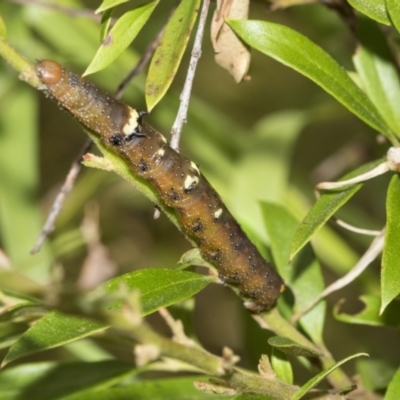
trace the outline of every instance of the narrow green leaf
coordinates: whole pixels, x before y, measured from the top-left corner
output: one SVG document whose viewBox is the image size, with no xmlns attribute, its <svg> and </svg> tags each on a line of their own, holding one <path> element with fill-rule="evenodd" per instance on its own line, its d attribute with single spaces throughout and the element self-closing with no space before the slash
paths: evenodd
<svg viewBox="0 0 400 400">
<path fill-rule="evenodd" d="M 321 356 L 321 354 L 312 349 L 305 346 L 299 344 L 290 339 L 283 337 L 275 336 L 268 339 L 268 343 L 273 347 L 277 349 L 286 354 L 298 357 L 301 356 L 306 357 L 313 358 Z"/>
<path fill-rule="evenodd" d="M 106 282 L 103 287 L 107 293 L 116 292 L 122 283 L 130 289 L 140 289 L 140 299 L 143 315 L 149 314 L 162 307 L 166 307 L 191 297 L 200 291 L 211 282 L 215 282 L 215 278 L 185 271 L 166 269 L 145 269 L 126 274 Z M 121 302 L 113 304 L 118 309 Z"/>
<path fill-rule="evenodd" d="M 154 9 L 158 3 L 158 0 L 155 0 L 151 2 L 140 6 L 131 11 L 129 11 L 122 15 L 110 31 L 97 52 L 89 66 L 87 68 L 83 76 L 97 72 L 105 68 L 118 58 L 125 49 L 127 48 L 137 35 L 149 18 Z"/>
<path fill-rule="evenodd" d="M 100 39 L 102 43 L 106 38 L 107 34 L 108 34 L 111 21 L 113 12 L 113 9 L 109 9 L 102 14 L 100 29 Z"/>
<path fill-rule="evenodd" d="M 18 323 L 29 322 L 37 319 L 45 315 L 47 311 L 43 306 L 35 304 L 19 304 L 9 308 L 7 308 L 7 311 L 0 313 L 0 322 L 13 322 Z"/>
<path fill-rule="evenodd" d="M 105 329 L 105 325 L 91 320 L 79 317 L 62 314 L 58 312 L 51 312 L 36 323 L 24 333 L 18 341 L 13 344 L 3 361 L 2 366 L 4 366 L 11 362 L 20 358 L 46 350 L 57 347 Z"/>
<path fill-rule="evenodd" d="M 400 391 L 400 368 L 399 368 L 390 383 L 388 387 L 385 395 L 384 400 L 398 400 L 399 395 Z"/>
<path fill-rule="evenodd" d="M 268 203 L 262 203 L 262 210 L 264 217 L 264 222 L 267 229 L 271 244 L 271 248 L 274 260 L 276 261 L 278 270 L 295 295 L 295 303 L 294 312 L 300 311 L 310 303 L 325 288 L 320 266 L 309 244 L 301 254 L 301 257 L 297 257 L 293 263 L 289 264 L 290 247 L 293 236 L 298 226 L 296 219 L 284 208 L 274 204 Z M 315 307 L 301 318 L 299 322 L 302 327 L 314 341 L 316 343 L 323 343 L 322 337 L 326 311 L 326 303 L 322 301 Z M 313 281 L 313 285 L 309 284 Z"/>
<path fill-rule="evenodd" d="M 297 400 L 301 399 L 304 395 L 319 383 L 327 376 L 332 372 L 343 364 L 354 358 L 362 356 L 369 356 L 365 353 L 357 353 L 342 360 L 336 363 L 327 369 L 315 376 L 311 379 L 299 389 L 295 393 L 289 400 Z"/>
<path fill-rule="evenodd" d="M 191 34 L 199 10 L 200 0 L 182 0 L 170 20 L 161 38 L 160 43 L 155 52 L 152 59 L 146 81 L 146 88 L 145 90 L 147 107 L 150 112 L 154 107 L 162 98 L 170 86 L 176 74 Z"/>
<path fill-rule="evenodd" d="M 400 327 L 400 315 L 398 311 L 400 306 L 400 301 L 395 300 L 388 305 L 383 313 L 380 315 L 381 300 L 379 297 L 370 295 L 364 295 L 359 297 L 365 306 L 361 311 L 354 314 L 343 313 L 340 309 L 342 304 L 340 301 L 334 308 L 333 313 L 336 319 L 343 322 L 353 324 L 358 324 L 374 326 L 389 326 Z"/>
<path fill-rule="evenodd" d="M 272 367 L 278 378 L 290 384 L 293 384 L 293 372 L 291 364 L 283 352 L 275 350 L 276 349 L 272 348 L 271 363 Z"/>
<path fill-rule="evenodd" d="M 8 37 L 7 36 L 7 29 L 3 19 L 0 14 L 0 36 L 4 38 Z"/>
<path fill-rule="evenodd" d="M 185 377 L 183 378 L 157 379 L 136 382 L 128 386 L 113 388 L 106 390 L 85 392 L 81 394 L 77 394 L 63 399 L 64 400 L 149 400 L 164 400 L 187 399 L 200 400 L 205 399 L 216 400 L 237 398 L 232 396 L 221 396 L 213 394 L 207 394 L 202 392 L 195 388 L 193 382 L 203 377 Z"/>
<path fill-rule="evenodd" d="M 393 24 L 399 33 L 400 31 L 400 2 L 397 0 L 386 0 L 386 5 L 389 16 Z"/>
<path fill-rule="evenodd" d="M 293 238 L 290 256 L 291 260 L 303 246 L 311 239 L 312 235 L 318 231 L 332 216 L 335 212 L 347 202 L 362 186 L 362 184 L 358 184 L 346 189 L 325 191 L 313 206 L 300 224 Z M 347 180 L 371 170 L 386 160 L 382 158 L 363 165 L 342 177 L 339 181 L 343 180 Z"/>
<path fill-rule="evenodd" d="M 135 367 L 131 364 L 113 360 L 96 362 L 82 362 L 60 363 L 52 362 L 32 363 L 20 365 L 15 367 L 6 369 L 0 372 L 0 391 L 2 400 L 29 400 L 33 399 L 48 400 L 52 400 L 62 398 L 78 391 L 97 388 L 97 390 L 106 388 L 120 381 L 135 371 Z"/>
<path fill-rule="evenodd" d="M 240 223 L 249 228 L 263 240 L 268 241 L 260 208 L 252 205 L 259 201 L 263 201 L 280 203 L 284 197 L 287 189 L 291 168 L 293 148 L 303 128 L 308 122 L 308 115 L 303 111 L 287 110 L 269 115 L 257 121 L 251 132 L 252 141 L 248 140 L 241 144 L 242 154 L 230 167 L 228 174 L 234 178 L 229 183 L 229 192 L 225 197 L 229 202 L 228 206 L 235 216 L 239 219 Z M 264 171 L 261 185 L 260 182 L 260 171 Z M 243 204 L 250 205 L 243 208 Z M 273 174 L 266 171 L 274 171 Z M 248 147 L 247 151 L 243 152 Z"/>
<path fill-rule="evenodd" d="M 97 14 L 105 11 L 111 8 L 113 8 L 117 6 L 118 5 L 128 2 L 130 0 L 103 0 L 100 6 L 96 9 L 95 13 Z"/>
<path fill-rule="evenodd" d="M 215 278 L 184 271 L 164 269 L 143 269 L 115 278 L 102 285 L 102 289 L 107 293 L 114 293 L 123 283 L 129 290 L 140 290 L 142 314 L 146 315 L 159 309 L 183 300 L 192 296 L 201 290 L 211 282 L 215 281 Z M 106 329 L 107 325 L 85 318 L 62 314 L 58 312 L 51 312 L 37 322 L 23 334 L 19 340 L 11 347 L 3 362 L 3 366 L 19 358 L 63 345 Z M 115 301 L 112 306 L 115 310 L 119 309 L 121 302 Z"/>
<path fill-rule="evenodd" d="M 386 204 L 387 217 L 387 221 L 385 238 L 382 261 L 381 281 L 382 289 L 382 294 L 381 314 L 387 306 L 400 292 L 400 244 L 399 240 L 400 214 L 400 176 L 397 174 L 392 177 L 389 187 Z"/>
<path fill-rule="evenodd" d="M 386 25 L 390 25 L 391 23 L 387 13 L 386 7 L 385 0 L 348 0 L 351 6 L 353 7 L 361 13 L 378 22 Z"/>
<path fill-rule="evenodd" d="M 377 23 L 366 18 L 359 18 L 357 25 L 360 44 L 353 59 L 356 68 L 362 83 L 363 88 L 390 128 L 400 137 L 400 114 L 397 107 L 400 103 L 400 80 L 397 69 L 386 39 Z"/>
<path fill-rule="evenodd" d="M 250 46 L 303 74 L 319 85 L 352 112 L 372 127 L 386 136 L 390 136 L 390 132 L 388 127 L 366 95 L 354 82 L 343 68 L 329 55 L 322 49 L 304 36 L 287 27 L 273 23 L 261 21 L 229 21 L 229 25 Z"/>
</svg>

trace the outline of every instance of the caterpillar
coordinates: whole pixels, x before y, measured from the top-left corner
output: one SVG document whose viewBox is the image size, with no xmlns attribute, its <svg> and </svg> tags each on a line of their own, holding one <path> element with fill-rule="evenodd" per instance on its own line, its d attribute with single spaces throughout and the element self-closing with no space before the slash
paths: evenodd
<svg viewBox="0 0 400 400">
<path fill-rule="evenodd" d="M 265 260 L 244 233 L 239 225 L 223 203 L 219 196 L 200 172 L 196 164 L 178 153 L 168 145 L 166 138 L 143 120 L 144 112 L 138 111 L 117 100 L 91 83 L 66 69 L 54 61 L 43 60 L 36 63 L 36 73 L 41 82 L 45 85 L 47 93 L 88 128 L 97 134 L 105 145 L 117 153 L 128 163 L 134 174 L 148 181 L 155 189 L 164 203 L 176 211 L 181 225 L 186 235 L 196 243 L 204 259 L 216 267 L 219 277 L 223 282 L 237 287 L 240 295 L 246 299 L 245 306 L 253 312 L 262 312 L 274 307 L 280 294 L 284 289 L 283 281 L 271 264 Z"/>
</svg>

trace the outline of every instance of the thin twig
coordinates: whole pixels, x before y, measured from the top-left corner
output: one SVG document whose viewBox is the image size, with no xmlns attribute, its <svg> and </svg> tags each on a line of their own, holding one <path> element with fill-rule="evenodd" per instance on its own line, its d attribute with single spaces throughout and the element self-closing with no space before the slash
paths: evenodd
<svg viewBox="0 0 400 400">
<path fill-rule="evenodd" d="M 171 136 L 172 134 L 170 145 L 174 150 L 179 151 L 179 143 L 182 130 L 183 124 L 187 122 L 187 114 L 192 87 L 197 64 L 201 56 L 202 40 L 204 32 L 205 24 L 209 8 L 210 0 L 203 0 L 203 4 L 201 9 L 199 22 L 195 38 L 188 71 L 183 90 L 180 97 L 180 101 L 181 101 L 177 116 L 171 130 Z"/>
<path fill-rule="evenodd" d="M 31 255 L 37 253 L 41 248 L 44 242 L 48 236 L 52 233 L 54 229 L 55 221 L 61 211 L 63 205 L 65 201 L 67 194 L 71 191 L 78 176 L 81 170 L 82 166 L 81 161 L 82 157 L 89 149 L 92 143 L 91 139 L 88 139 L 85 143 L 78 155 L 73 162 L 62 186 L 53 203 L 49 213 L 47 219 L 35 244 L 35 245 L 31 251 Z"/>
<path fill-rule="evenodd" d="M 322 292 L 310 303 L 306 307 L 295 314 L 291 317 L 291 322 L 294 323 L 312 308 L 320 301 L 327 296 L 332 293 L 343 288 L 355 280 L 371 263 L 382 252 L 384 243 L 385 229 L 383 229 L 379 234 L 372 242 L 370 246 L 354 267 L 349 271 L 346 275 L 339 279 L 329 286 Z"/>
</svg>

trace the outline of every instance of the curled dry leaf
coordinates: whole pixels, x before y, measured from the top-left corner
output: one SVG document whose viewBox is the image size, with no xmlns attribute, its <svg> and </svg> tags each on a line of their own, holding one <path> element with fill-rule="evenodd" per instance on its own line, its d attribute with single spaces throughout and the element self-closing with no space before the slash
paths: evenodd
<svg viewBox="0 0 400 400">
<path fill-rule="evenodd" d="M 215 53 L 215 59 L 217 63 L 231 74 L 237 83 L 244 79 L 249 67 L 250 59 L 250 52 L 243 42 L 239 39 L 225 22 L 226 19 L 233 19 L 238 20 L 243 19 L 247 19 L 249 7 L 249 0 L 218 0 L 216 10 L 214 14 L 211 26 L 211 38 Z"/>
</svg>

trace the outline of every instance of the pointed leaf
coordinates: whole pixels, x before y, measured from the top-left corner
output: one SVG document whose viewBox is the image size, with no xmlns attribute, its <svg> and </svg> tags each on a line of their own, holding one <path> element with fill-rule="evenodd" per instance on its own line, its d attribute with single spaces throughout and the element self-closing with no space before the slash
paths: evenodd
<svg viewBox="0 0 400 400">
<path fill-rule="evenodd" d="M 103 286 L 107 293 L 116 292 L 122 283 L 130 289 L 140 289 L 140 299 L 142 310 L 142 315 L 147 315 L 159 309 L 184 300 L 191 297 L 200 291 L 210 283 L 215 282 L 216 278 L 211 276 L 206 276 L 186 271 L 154 268 L 155 269 L 145 269 L 126 274 L 106 282 Z M 115 309 L 119 309 L 120 301 L 114 304 Z"/>
<path fill-rule="evenodd" d="M 200 392 L 193 384 L 194 380 L 202 379 L 202 377 L 185 377 L 181 378 L 158 379 L 139 381 L 127 386 L 112 388 L 106 390 L 96 391 L 86 391 L 83 393 L 70 396 L 62 400 L 134 400 L 157 400 L 188 399 L 195 399 L 199 400 L 206 399 L 214 400 L 230 399 L 232 396 L 226 396 L 212 395 Z"/>
<path fill-rule="evenodd" d="M 3 19 L 0 14 L 0 35 L 2 38 L 6 38 L 7 36 L 7 29 Z"/>
<path fill-rule="evenodd" d="M 105 40 L 108 33 L 112 18 L 113 10 L 114 9 L 109 9 L 103 13 L 101 18 L 100 33 L 100 39 L 102 43 Z"/>
<path fill-rule="evenodd" d="M 397 68 L 385 37 L 380 28 L 375 22 L 365 18 L 359 18 L 357 25 L 360 44 L 353 59 L 356 68 L 362 83 L 363 88 L 390 128 L 400 137 L 400 114 L 398 111 L 398 104 L 400 104 L 400 80 Z"/>
<path fill-rule="evenodd" d="M 400 305 L 399 301 L 395 300 L 387 306 L 382 315 L 380 313 L 381 300 L 379 297 L 370 295 L 364 295 L 359 298 L 365 305 L 360 312 L 353 314 L 343 313 L 340 309 L 343 302 L 339 302 L 334 308 L 333 313 L 336 319 L 343 322 L 353 324 L 358 324 L 374 326 L 391 326 L 400 327 L 400 313 L 398 312 Z"/>
<path fill-rule="evenodd" d="M 130 0 L 103 0 L 100 6 L 96 9 L 95 13 L 97 14 L 105 11 L 111 8 L 113 8 L 117 6 L 118 5 L 128 2 Z"/>
<path fill-rule="evenodd" d="M 13 344 L 3 361 L 2 366 L 22 357 L 60 346 L 102 330 L 106 328 L 103 324 L 84 318 L 62 314 L 58 312 L 51 312 L 37 322 L 22 335 L 18 341 Z"/>
<path fill-rule="evenodd" d="M 399 33 L 400 31 L 400 2 L 397 0 L 386 0 L 387 11 L 393 24 L 396 28 Z"/>
<path fill-rule="evenodd" d="M 276 349 L 272 348 L 271 363 L 274 371 L 278 378 L 290 384 L 293 384 L 293 372 L 291 364 L 283 352 L 275 350 Z"/>
<path fill-rule="evenodd" d="M 146 81 L 146 102 L 148 111 L 151 111 L 154 107 L 162 98 L 170 86 L 176 74 L 189 39 L 199 10 L 200 0 L 182 0 L 170 20 L 161 38 L 160 43 L 155 52 L 152 59 Z"/>
<path fill-rule="evenodd" d="M 361 13 L 378 22 L 386 25 L 390 25 L 391 23 L 387 13 L 386 7 L 385 0 L 348 0 L 351 6 L 353 7 Z"/>
<path fill-rule="evenodd" d="M 382 297 L 381 314 L 387 306 L 400 292 L 400 247 L 399 238 L 400 216 L 400 176 L 397 174 L 392 177 L 389 187 L 386 204 L 387 220 L 385 240 L 383 252 L 382 263 L 381 281 L 382 289 Z"/>
<path fill-rule="evenodd" d="M 321 354 L 312 349 L 305 346 L 299 344 L 288 338 L 275 336 L 268 339 L 268 343 L 273 347 L 277 349 L 286 354 L 298 357 L 301 356 L 306 357 L 313 358 L 321 356 Z"/>
<path fill-rule="evenodd" d="M 304 395 L 319 383 L 328 375 L 340 366 L 350 360 L 357 357 L 364 356 L 369 356 L 365 353 L 357 353 L 342 360 L 336 363 L 326 370 L 323 371 L 314 377 L 305 384 L 299 389 L 295 393 L 289 400 L 297 400 L 301 399 Z"/>
<path fill-rule="evenodd" d="M 294 312 L 300 311 L 310 303 L 319 294 L 324 290 L 324 283 L 320 265 L 316 259 L 310 244 L 305 248 L 300 257 L 297 257 L 293 263 L 289 264 L 290 247 L 292 239 L 298 225 L 296 219 L 284 208 L 275 204 L 269 203 L 262 203 L 262 210 L 264 218 L 264 222 L 270 238 L 273 257 L 277 264 L 278 270 L 293 292 L 295 297 L 295 303 Z M 321 302 L 301 318 L 300 321 L 301 326 L 314 341 L 316 343 L 323 343 L 322 337 L 326 311 L 326 307 L 325 302 Z M 312 286 L 309 282 L 313 282 Z"/>
<path fill-rule="evenodd" d="M 135 367 L 131 364 L 113 360 L 96 362 L 80 362 L 62 363 L 50 362 L 32 363 L 20 365 L 0 371 L 0 391 L 2 400 L 27 400 L 31 399 L 50 400 L 62 398 L 78 391 L 86 390 L 89 388 L 103 389 L 124 379 L 127 374 L 131 374 L 135 371 Z"/>
<path fill-rule="evenodd" d="M 154 9 L 158 3 L 158 0 L 155 0 L 151 2 L 140 6 L 131 11 L 127 12 L 119 18 L 115 25 L 114 25 L 101 45 L 89 66 L 87 68 L 83 76 L 97 72 L 105 68 L 118 58 L 125 49 L 127 48 L 137 35 L 149 18 Z"/>
<path fill-rule="evenodd" d="M 318 231 L 340 207 L 342 207 L 362 186 L 362 184 L 358 184 L 346 189 L 325 191 L 313 206 L 300 224 L 293 238 L 290 257 L 292 259 L 303 246 L 311 239 L 312 235 Z M 384 159 L 380 159 L 367 163 L 342 177 L 339 181 L 343 180 L 347 180 L 371 170 L 386 160 Z"/>
<path fill-rule="evenodd" d="M 215 278 L 184 271 L 164 269 L 145 269 L 123 275 L 107 282 L 101 287 L 108 293 L 113 293 L 123 284 L 131 290 L 139 290 L 141 294 L 142 315 L 146 315 L 159 309 L 183 300 L 192 296 L 201 290 L 211 282 L 215 281 Z M 4 365 L 19 358 L 63 345 L 108 328 L 106 325 L 86 318 L 62 314 L 58 312 L 51 312 L 37 322 L 23 334 L 19 340 L 12 346 L 3 362 Z M 121 303 L 117 301 L 112 304 L 115 310 L 120 309 Z"/>
<path fill-rule="evenodd" d="M 400 368 L 399 368 L 390 383 L 388 387 L 385 395 L 384 400 L 398 400 L 399 395 L 400 391 Z"/>
<path fill-rule="evenodd" d="M 322 49 L 304 36 L 287 27 L 273 23 L 261 21 L 229 21 L 229 25 L 244 41 L 252 47 L 301 73 L 315 82 L 366 123 L 386 136 L 392 135 L 388 127 L 366 95 L 354 82 L 340 65 Z"/>
</svg>

